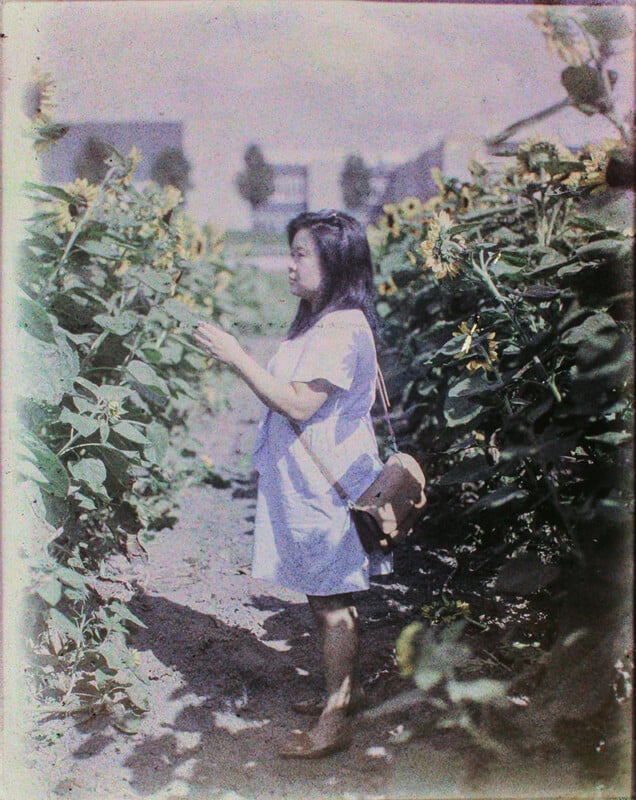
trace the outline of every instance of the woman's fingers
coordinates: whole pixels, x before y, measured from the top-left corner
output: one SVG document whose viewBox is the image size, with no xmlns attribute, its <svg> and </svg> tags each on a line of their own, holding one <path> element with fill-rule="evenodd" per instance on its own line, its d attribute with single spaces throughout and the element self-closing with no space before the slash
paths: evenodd
<svg viewBox="0 0 636 800">
<path fill-rule="evenodd" d="M 204 322 L 199 324 L 193 333 L 194 340 L 211 356 L 226 363 L 230 363 L 239 346 L 235 338 L 218 327 L 212 324 Z"/>
</svg>

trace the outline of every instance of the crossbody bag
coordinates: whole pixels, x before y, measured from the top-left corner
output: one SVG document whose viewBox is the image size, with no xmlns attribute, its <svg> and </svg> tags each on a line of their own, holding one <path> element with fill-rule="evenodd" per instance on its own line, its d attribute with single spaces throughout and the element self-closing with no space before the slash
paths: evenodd
<svg viewBox="0 0 636 800">
<path fill-rule="evenodd" d="M 418 462 L 410 455 L 398 450 L 396 437 L 389 416 L 389 401 L 384 378 L 377 364 L 376 381 L 377 391 L 380 397 L 393 451 L 383 466 L 382 470 L 370 486 L 354 501 L 318 456 L 298 424 L 293 420 L 291 424 L 301 443 L 323 476 L 336 492 L 350 512 L 362 545 L 367 553 L 379 550 L 385 553 L 391 552 L 400 540 L 411 534 L 426 505 L 425 476 Z"/>
</svg>

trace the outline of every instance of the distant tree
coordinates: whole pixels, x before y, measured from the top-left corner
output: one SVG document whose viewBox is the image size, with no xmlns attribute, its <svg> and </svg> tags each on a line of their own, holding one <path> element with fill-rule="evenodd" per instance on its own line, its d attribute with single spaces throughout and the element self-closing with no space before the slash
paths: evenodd
<svg viewBox="0 0 636 800">
<path fill-rule="evenodd" d="M 371 192 L 371 171 L 366 165 L 362 157 L 358 155 L 351 155 L 347 157 L 340 176 L 340 184 L 342 191 L 343 200 L 346 208 L 351 210 L 363 207 L 369 199 Z"/>
<path fill-rule="evenodd" d="M 241 197 L 251 204 L 251 208 L 255 209 L 264 204 L 275 191 L 274 178 L 274 170 L 266 161 L 258 145 L 253 144 L 248 146 L 244 154 L 245 170 L 236 176 L 236 185 Z"/>
<path fill-rule="evenodd" d="M 100 183 L 104 178 L 110 166 L 106 162 L 112 155 L 110 147 L 100 139 L 96 137 L 90 137 L 86 141 L 76 157 L 74 161 L 74 173 L 77 178 L 84 178 L 94 184 Z"/>
<path fill-rule="evenodd" d="M 162 187 L 170 185 L 179 189 L 184 196 L 192 186 L 189 176 L 190 176 L 191 166 L 180 147 L 171 147 L 163 150 L 159 153 L 153 162 L 151 168 L 151 176 L 152 180 Z"/>
</svg>

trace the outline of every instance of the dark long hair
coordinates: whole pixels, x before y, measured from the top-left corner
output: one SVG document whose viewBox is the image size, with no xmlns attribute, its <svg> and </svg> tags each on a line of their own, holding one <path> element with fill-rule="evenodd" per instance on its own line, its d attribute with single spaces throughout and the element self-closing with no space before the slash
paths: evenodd
<svg viewBox="0 0 636 800">
<path fill-rule="evenodd" d="M 296 234 L 305 228 L 310 234 L 316 246 L 323 274 L 320 300 L 317 308 L 312 310 L 310 302 L 302 298 L 288 332 L 288 339 L 292 339 L 309 329 L 317 320 L 330 311 L 349 309 L 360 309 L 364 314 L 374 334 L 377 326 L 377 316 L 375 311 L 373 269 L 370 250 L 364 226 L 351 215 L 336 210 L 325 210 L 316 212 L 305 212 L 292 219 L 287 225 L 287 236 L 290 247 Z"/>
</svg>

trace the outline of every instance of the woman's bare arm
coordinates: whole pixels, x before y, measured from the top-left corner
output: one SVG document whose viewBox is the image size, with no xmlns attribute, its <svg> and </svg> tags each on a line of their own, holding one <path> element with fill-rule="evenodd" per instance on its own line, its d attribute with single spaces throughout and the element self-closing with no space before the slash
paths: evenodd
<svg viewBox="0 0 636 800">
<path fill-rule="evenodd" d="M 288 382 L 280 380 L 272 375 L 243 350 L 236 338 L 214 325 L 201 322 L 194 334 L 195 341 L 212 357 L 231 367 L 245 382 L 264 404 L 273 410 L 295 421 L 304 422 L 314 415 L 327 399 L 331 390 L 331 384 L 324 380 L 316 380 L 309 382 Z"/>
</svg>

